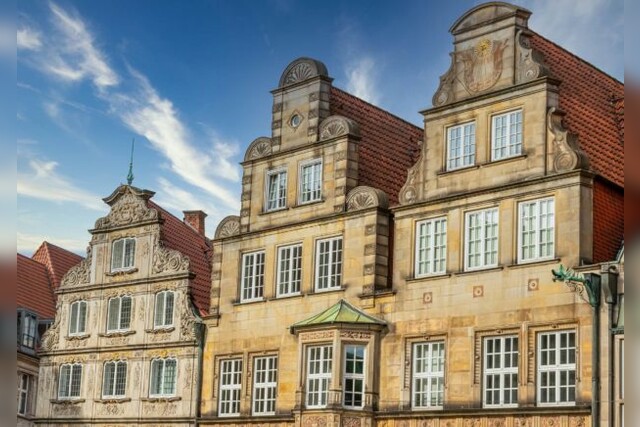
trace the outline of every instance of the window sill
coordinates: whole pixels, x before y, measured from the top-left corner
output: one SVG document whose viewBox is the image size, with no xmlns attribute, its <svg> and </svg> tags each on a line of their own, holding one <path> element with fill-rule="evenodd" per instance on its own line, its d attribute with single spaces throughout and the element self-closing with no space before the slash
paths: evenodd
<svg viewBox="0 0 640 427">
<path fill-rule="evenodd" d="M 479 164 L 480 167 L 485 167 L 503 163 L 525 159 L 527 158 L 527 154 L 517 154 L 519 155 L 514 155 L 512 156 L 490 161 L 485 163 Z"/>
<path fill-rule="evenodd" d="M 500 271 L 504 270 L 504 266 L 497 266 L 495 267 L 479 268 L 477 269 L 461 271 L 459 272 L 453 273 L 453 275 L 457 276 L 472 275 L 470 274 L 480 273 L 493 272 Z"/>
<path fill-rule="evenodd" d="M 124 397 L 114 397 L 112 398 L 108 397 L 104 397 L 100 399 L 94 399 L 94 402 L 99 403 L 108 404 L 119 403 L 123 403 L 130 402 L 132 398 Z"/>
<path fill-rule="evenodd" d="M 134 267 L 130 268 L 117 270 L 113 270 L 105 273 L 105 276 L 111 277 L 115 276 L 119 276 L 126 275 L 134 273 L 138 271 L 138 267 Z"/>
<path fill-rule="evenodd" d="M 559 258 L 553 258 L 549 259 L 545 259 L 522 262 L 519 262 L 515 264 L 508 265 L 508 269 L 513 269 L 524 268 L 529 266 L 536 265 L 555 264 L 560 262 L 562 260 Z"/>
<path fill-rule="evenodd" d="M 316 295 L 329 293 L 336 292 L 342 292 L 346 290 L 348 285 L 344 284 L 340 287 L 336 287 L 320 290 L 315 290 L 306 294 L 307 295 L 311 296 L 312 295 Z"/>
<path fill-rule="evenodd" d="M 475 164 L 473 165 L 460 167 L 455 169 L 447 170 L 442 170 L 436 173 L 437 176 L 453 174 L 460 172 L 464 172 L 478 169 L 482 166 L 479 164 Z"/>
<path fill-rule="evenodd" d="M 168 326 L 170 327 L 161 327 L 150 329 L 145 329 L 145 332 L 153 334 L 172 333 L 176 328 L 173 326 Z"/>
<path fill-rule="evenodd" d="M 263 299 L 258 299 L 235 301 L 232 302 L 232 305 L 237 306 L 249 305 L 254 304 L 263 303 L 267 301 L 267 299 L 261 298 Z"/>
<path fill-rule="evenodd" d="M 153 396 L 151 397 L 144 397 L 140 399 L 141 401 L 146 402 L 154 403 L 165 402 L 171 402 L 180 401 L 182 397 L 176 396 Z"/>
<path fill-rule="evenodd" d="M 442 274 L 427 275 L 421 276 L 405 277 L 405 282 L 409 283 L 440 279 L 447 278 L 451 277 L 452 273 L 440 273 Z"/>
<path fill-rule="evenodd" d="M 65 336 L 65 339 L 68 341 L 75 341 L 88 339 L 90 336 L 90 334 L 82 334 L 80 335 L 69 335 Z"/>
<path fill-rule="evenodd" d="M 291 208 L 287 207 L 283 207 L 281 208 L 273 209 L 269 210 L 265 210 L 259 213 L 259 216 L 267 215 L 275 213 L 288 211 Z"/>
<path fill-rule="evenodd" d="M 266 301 L 284 300 L 286 299 L 299 298 L 303 297 L 307 294 L 299 293 L 294 293 L 296 294 L 291 294 L 279 295 L 275 297 L 266 299 Z"/>
<path fill-rule="evenodd" d="M 105 333 L 99 333 L 98 336 L 103 337 L 108 337 L 106 338 L 113 337 L 118 337 L 131 335 L 136 333 L 136 330 L 126 330 L 124 331 L 109 331 Z"/>
<path fill-rule="evenodd" d="M 321 204 L 325 202 L 325 199 L 323 198 L 306 202 L 302 202 L 298 201 L 297 205 L 293 206 L 296 208 L 304 207 L 312 205 Z"/>
<path fill-rule="evenodd" d="M 85 398 L 60 398 L 56 399 L 50 399 L 50 403 L 54 404 L 69 405 L 80 404 L 85 402 Z"/>
</svg>

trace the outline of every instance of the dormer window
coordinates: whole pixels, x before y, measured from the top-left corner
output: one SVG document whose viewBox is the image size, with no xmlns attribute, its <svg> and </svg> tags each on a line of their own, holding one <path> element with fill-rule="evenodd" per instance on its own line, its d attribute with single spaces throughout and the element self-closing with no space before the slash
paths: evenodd
<svg viewBox="0 0 640 427">
<path fill-rule="evenodd" d="M 448 171 L 475 165 L 475 122 L 471 122 L 447 128 L 447 161 L 446 168 Z"/>
<path fill-rule="evenodd" d="M 115 271 L 128 269 L 134 267 L 135 249 L 135 238 L 123 238 L 113 242 L 112 251 L 111 271 Z"/>
<path fill-rule="evenodd" d="M 280 170 L 267 171 L 266 184 L 267 182 L 266 193 L 266 211 L 270 211 L 282 209 L 286 207 L 287 179 L 287 174 L 286 170 Z"/>
</svg>

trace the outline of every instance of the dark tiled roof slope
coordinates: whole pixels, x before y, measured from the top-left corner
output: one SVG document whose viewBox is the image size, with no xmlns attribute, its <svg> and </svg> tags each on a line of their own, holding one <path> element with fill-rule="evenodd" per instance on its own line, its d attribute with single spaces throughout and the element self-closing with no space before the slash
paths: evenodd
<svg viewBox="0 0 640 427">
<path fill-rule="evenodd" d="M 55 316 L 55 300 L 49 277 L 46 265 L 17 253 L 17 283 L 16 296 L 17 308 L 27 309 L 37 314 L 40 319 L 53 319 Z"/>
<path fill-rule="evenodd" d="M 63 277 L 69 269 L 82 261 L 83 257 L 45 241 L 40 246 L 33 255 L 31 258 L 46 266 L 54 291 L 59 287 Z"/>
<path fill-rule="evenodd" d="M 560 79 L 559 96 L 560 109 L 566 113 L 565 123 L 571 131 L 577 134 L 581 146 L 588 156 L 593 170 L 600 175 L 620 186 L 624 187 L 624 84 L 615 79 L 566 50 L 538 34 L 534 33 L 531 39 L 531 45 L 542 53 L 552 76 Z"/>
<path fill-rule="evenodd" d="M 624 216 L 625 212 L 624 201 L 624 191 L 598 179 L 594 181 L 593 196 L 593 234 L 594 238 L 593 255 L 593 262 L 597 263 L 614 260 L 620 247 L 620 243 L 624 237 Z"/>
<path fill-rule="evenodd" d="M 331 91 L 330 111 L 332 115 L 337 114 L 351 119 L 358 123 L 362 139 L 359 144 L 358 151 L 358 185 L 366 185 L 383 190 L 389 197 L 390 206 L 397 205 L 400 189 L 405 183 L 408 171 L 414 164 L 419 156 L 423 133 L 422 129 L 391 114 L 371 104 L 332 86 Z"/>
<path fill-rule="evenodd" d="M 191 294 L 192 300 L 200 315 L 207 315 L 210 305 L 211 273 L 211 258 L 212 254 L 210 241 L 206 237 L 201 235 L 192 228 L 158 205 L 151 201 L 148 201 L 149 207 L 158 210 L 161 221 L 162 219 L 161 232 L 161 238 L 165 247 L 176 250 L 180 252 L 189 258 L 191 271 L 195 274 L 195 278 L 191 280 Z"/>
</svg>

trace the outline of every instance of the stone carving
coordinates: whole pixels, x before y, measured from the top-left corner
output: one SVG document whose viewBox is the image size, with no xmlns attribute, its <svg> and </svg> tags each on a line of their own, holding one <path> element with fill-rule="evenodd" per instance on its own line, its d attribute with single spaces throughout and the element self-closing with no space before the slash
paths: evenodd
<svg viewBox="0 0 640 427">
<path fill-rule="evenodd" d="M 246 152 L 244 157 L 244 161 L 252 160 L 264 157 L 270 155 L 272 152 L 271 139 L 267 137 L 258 137 L 250 144 Z"/>
<path fill-rule="evenodd" d="M 231 215 L 226 217 L 221 221 L 216 230 L 214 237 L 217 239 L 236 235 L 240 233 L 240 217 Z"/>
<path fill-rule="evenodd" d="M 343 338 L 352 339 L 363 340 L 367 340 L 371 338 L 371 333 L 367 332 L 357 331 L 341 331 L 340 333 L 340 337 Z"/>
<path fill-rule="evenodd" d="M 322 339 L 333 338 L 334 336 L 334 331 L 317 331 L 315 332 L 301 333 L 300 335 L 300 339 L 304 341 L 305 340 L 311 340 Z"/>
<path fill-rule="evenodd" d="M 359 427 L 361 426 L 361 422 L 360 418 L 354 417 L 344 417 L 342 421 L 342 426 L 345 427 Z"/>
<path fill-rule="evenodd" d="M 468 418 L 464 420 L 464 426 L 467 427 L 480 427 L 482 424 L 482 420 L 479 418 Z"/>
<path fill-rule="evenodd" d="M 381 190 L 366 186 L 359 186 L 349 192 L 346 199 L 347 211 L 353 211 L 375 207 L 388 208 L 388 196 Z"/>
<path fill-rule="evenodd" d="M 561 417 L 557 416 L 550 417 L 546 417 L 542 416 L 540 420 L 540 426 L 543 427 L 559 427 L 561 424 Z"/>
<path fill-rule="evenodd" d="M 121 194 L 116 200 L 112 206 L 109 214 L 105 217 L 99 218 L 95 224 L 95 229 L 104 229 L 121 226 L 129 225 L 141 222 L 152 221 L 158 219 L 158 211 L 148 207 L 145 199 L 138 194 L 133 193 L 129 186 L 124 190 L 116 190 Z"/>
<path fill-rule="evenodd" d="M 345 117 L 337 115 L 333 115 L 326 118 L 321 124 L 319 129 L 320 135 L 320 141 L 348 134 L 356 136 L 360 136 L 360 130 L 358 124 L 354 121 Z"/>
<path fill-rule="evenodd" d="M 521 83 L 533 80 L 537 78 L 548 74 L 548 72 L 544 65 L 544 58 L 541 53 L 531 48 L 529 40 L 529 35 L 522 30 L 519 30 L 516 35 L 516 42 L 517 55 L 519 62 L 517 67 L 516 82 Z"/>
<path fill-rule="evenodd" d="M 171 272 L 175 272 L 188 271 L 190 262 L 188 257 L 187 257 L 177 250 L 170 249 L 163 246 L 157 238 L 154 245 L 154 251 L 152 267 L 152 272 L 155 274 Z"/>
<path fill-rule="evenodd" d="M 299 63 L 290 70 L 286 77 L 284 81 L 285 85 L 296 83 L 307 79 L 313 76 L 313 71 L 311 67 L 308 63 Z"/>
<path fill-rule="evenodd" d="M 102 407 L 99 411 L 101 415 L 114 416 L 121 415 L 124 413 L 124 409 L 119 404 L 115 403 L 107 403 L 109 404 L 102 405 Z"/>
<path fill-rule="evenodd" d="M 301 82 L 319 75 L 323 76 L 327 76 L 328 74 L 326 67 L 322 62 L 309 58 L 302 57 L 295 60 L 287 66 L 280 79 L 279 87 L 283 87 L 289 85 Z"/>
<path fill-rule="evenodd" d="M 418 200 L 417 179 L 418 173 L 424 161 L 423 157 L 425 154 L 426 150 L 422 150 L 420 157 L 417 161 L 408 171 L 407 179 L 400 191 L 400 195 L 399 199 L 400 203 L 404 205 L 413 203 Z"/>
<path fill-rule="evenodd" d="M 518 417 L 514 418 L 513 423 L 514 427 L 532 427 L 533 425 L 533 419 L 529 417 L 528 417 L 520 416 L 522 417 Z"/>
<path fill-rule="evenodd" d="M 420 427 L 435 427 L 436 425 L 436 421 L 433 419 L 427 419 L 429 420 L 424 420 L 420 423 Z"/>
<path fill-rule="evenodd" d="M 143 405 L 143 412 L 145 415 L 164 416 L 169 416 L 177 414 L 177 405 L 169 402 L 159 401 L 161 402 L 155 402 Z"/>
<path fill-rule="evenodd" d="M 87 250 L 85 259 L 75 266 L 70 269 L 63 277 L 61 283 L 61 287 L 69 287 L 74 286 L 85 285 L 90 283 L 90 277 L 92 254 L 92 249 L 90 245 Z"/>
<path fill-rule="evenodd" d="M 451 59 L 451 63 L 450 67 L 444 75 L 440 76 L 440 81 L 439 86 L 432 98 L 432 102 L 434 106 L 440 106 L 450 102 L 454 101 L 453 85 L 455 81 L 455 54 L 450 52 Z"/>
<path fill-rule="evenodd" d="M 196 338 L 195 325 L 196 321 L 191 304 L 190 299 L 188 295 L 183 295 L 183 308 L 181 313 L 180 324 L 180 333 L 183 340 L 195 340 Z"/>
<path fill-rule="evenodd" d="M 76 404 L 82 402 L 79 400 L 70 400 L 68 401 L 63 401 L 55 402 L 55 405 L 53 407 L 53 411 L 55 415 L 75 417 L 79 416 L 81 412 L 81 407 Z"/>
<path fill-rule="evenodd" d="M 547 122 L 548 130 L 553 134 L 553 168 L 555 172 L 562 172 L 581 168 L 588 169 L 589 164 L 587 156 L 582 151 L 579 147 L 577 136 L 564 127 L 563 122 L 564 112 L 558 111 L 555 107 L 551 107 L 547 114 Z"/>
<path fill-rule="evenodd" d="M 376 244 L 372 243 L 373 244 L 369 244 L 365 245 L 364 251 L 364 255 L 374 255 L 376 252 Z"/>
<path fill-rule="evenodd" d="M 490 418 L 488 421 L 488 427 L 506 427 L 507 423 L 506 418 Z"/>
<path fill-rule="evenodd" d="M 579 416 L 575 417 L 570 417 L 569 420 L 569 427 L 585 427 L 587 424 L 586 417 L 582 416 Z"/>
<path fill-rule="evenodd" d="M 327 425 L 327 421 L 326 417 L 322 416 L 308 416 L 310 417 L 305 417 L 304 420 L 303 425 L 306 427 L 326 427 Z"/>
<path fill-rule="evenodd" d="M 487 38 L 483 38 L 476 43 L 473 47 L 469 48 L 455 54 L 457 60 L 459 59 L 463 67 L 462 77 L 461 81 L 466 90 L 471 94 L 475 94 L 489 89 L 495 85 L 502 74 L 503 66 L 503 54 L 509 39 L 497 40 L 491 40 Z"/>
</svg>

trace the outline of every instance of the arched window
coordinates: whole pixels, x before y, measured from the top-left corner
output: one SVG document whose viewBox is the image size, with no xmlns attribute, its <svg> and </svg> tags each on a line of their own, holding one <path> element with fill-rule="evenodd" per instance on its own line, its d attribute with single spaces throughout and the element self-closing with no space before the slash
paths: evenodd
<svg viewBox="0 0 640 427">
<path fill-rule="evenodd" d="M 123 238 L 113 242 L 112 251 L 112 255 L 111 270 L 114 271 L 127 269 L 134 266 L 135 252 L 135 238 Z"/>
</svg>

